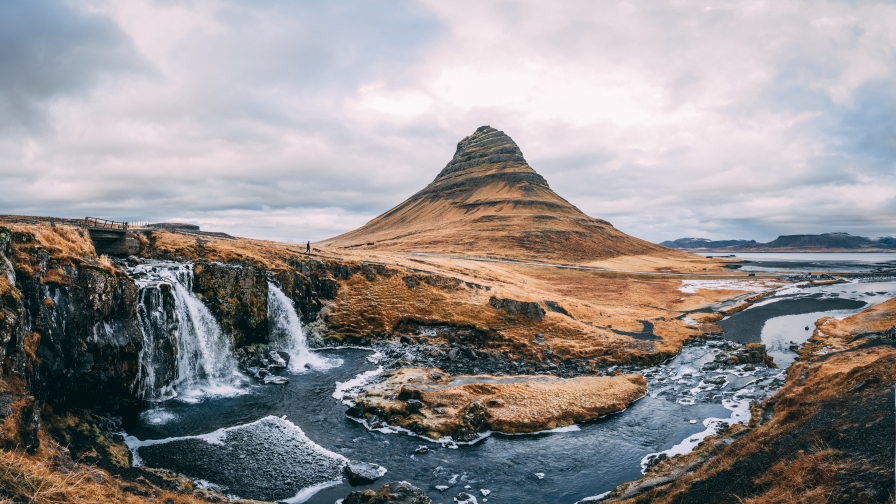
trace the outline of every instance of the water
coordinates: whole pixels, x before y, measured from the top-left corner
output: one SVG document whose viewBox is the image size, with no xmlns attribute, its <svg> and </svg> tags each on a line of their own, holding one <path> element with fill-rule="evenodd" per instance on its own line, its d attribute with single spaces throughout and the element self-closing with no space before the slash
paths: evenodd
<svg viewBox="0 0 896 504">
<path fill-rule="evenodd" d="M 137 396 L 150 401 L 159 401 L 177 397 L 182 401 L 197 402 L 207 397 L 242 393 L 242 376 L 238 370 L 231 343 L 210 311 L 192 292 L 192 265 L 188 264 L 154 261 L 128 269 L 138 285 L 138 321 L 144 337 L 144 347 L 141 353 L 137 384 Z"/>
<path fill-rule="evenodd" d="M 760 271 L 764 272 L 779 271 L 808 272 L 816 271 L 867 272 L 890 270 L 896 268 L 896 253 L 791 253 L 779 252 L 747 253 L 739 252 L 734 254 L 728 253 L 706 253 L 701 255 L 717 257 L 726 257 L 733 256 L 746 262 L 740 262 L 742 271 Z"/>
<path fill-rule="evenodd" d="M 761 340 L 779 367 L 786 368 L 795 360 L 796 354 L 790 347 L 802 345 L 811 337 L 815 329 L 815 322 L 824 317 L 842 318 L 857 313 L 862 310 L 896 296 L 896 282 L 853 282 L 849 283 L 820 286 L 809 289 L 802 289 L 791 287 L 779 290 L 777 294 L 742 312 L 748 315 L 750 311 L 784 300 L 805 298 L 816 295 L 819 301 L 834 299 L 860 301 L 866 304 L 855 309 L 816 311 L 786 315 L 771 318 L 765 321 L 761 330 Z"/>
<path fill-rule="evenodd" d="M 308 349 L 306 339 L 294 305 L 281 289 L 272 282 L 268 282 L 268 298 L 267 307 L 268 319 L 273 345 L 289 354 L 290 358 L 288 366 L 291 373 L 299 373 L 311 368 L 322 369 L 338 365 L 338 361 L 332 361 L 322 358 Z"/>
</svg>

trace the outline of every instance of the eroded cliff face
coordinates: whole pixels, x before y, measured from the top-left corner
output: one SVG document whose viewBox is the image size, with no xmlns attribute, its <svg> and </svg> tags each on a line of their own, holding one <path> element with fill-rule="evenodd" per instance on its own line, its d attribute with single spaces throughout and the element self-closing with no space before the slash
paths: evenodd
<svg viewBox="0 0 896 504">
<path fill-rule="evenodd" d="M 39 422 L 39 404 L 46 403 L 56 407 L 112 405 L 129 399 L 131 386 L 137 374 L 137 360 L 141 347 L 142 337 L 136 322 L 136 286 L 127 276 L 94 258 L 71 255 L 46 249 L 33 233 L 0 228 L 0 261 L 4 266 L 0 299 L 0 355 L 2 359 L 3 385 L 0 389 L 0 416 L 4 417 L 3 436 L 8 443 L 20 444 L 31 451 L 37 448 L 37 426 Z"/>
</svg>

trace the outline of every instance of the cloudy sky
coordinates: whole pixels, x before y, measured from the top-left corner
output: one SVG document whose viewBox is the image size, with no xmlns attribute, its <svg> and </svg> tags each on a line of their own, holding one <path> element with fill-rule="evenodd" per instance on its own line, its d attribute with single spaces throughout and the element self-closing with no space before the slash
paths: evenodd
<svg viewBox="0 0 896 504">
<path fill-rule="evenodd" d="M 484 124 L 506 131 L 520 146 L 528 161 L 559 193 L 588 214 L 608 220 L 625 232 L 653 241 L 689 236 L 770 240 L 781 234 L 844 231 L 871 237 L 896 233 L 896 3 L 866 1 L 558 1 L 418 0 L 363 1 L 15 0 L 0 4 L 0 213 L 193 222 L 208 230 L 294 242 L 325 238 L 354 228 L 395 205 L 431 181 L 451 157 L 458 141 Z"/>
</svg>

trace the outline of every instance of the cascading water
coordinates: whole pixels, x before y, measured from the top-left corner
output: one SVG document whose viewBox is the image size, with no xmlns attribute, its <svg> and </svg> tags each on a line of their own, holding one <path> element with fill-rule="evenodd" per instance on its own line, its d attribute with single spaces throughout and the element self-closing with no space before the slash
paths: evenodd
<svg viewBox="0 0 896 504">
<path fill-rule="evenodd" d="M 137 388 L 138 397 L 157 402 L 177 396 L 191 402 L 208 395 L 230 395 L 241 392 L 238 387 L 240 378 L 230 342 L 210 312 L 192 292 L 192 265 L 188 263 L 151 262 L 128 269 L 139 287 L 138 316 L 144 340 L 144 346 L 140 356 L 140 366 Z"/>
<path fill-rule="evenodd" d="M 310 368 L 324 368 L 331 367 L 333 363 L 314 354 L 308 348 L 304 333 L 293 303 L 274 283 L 268 281 L 268 299 L 267 303 L 269 327 L 271 332 L 271 342 L 278 346 L 290 355 L 289 368 L 291 372 L 298 373 Z"/>
</svg>

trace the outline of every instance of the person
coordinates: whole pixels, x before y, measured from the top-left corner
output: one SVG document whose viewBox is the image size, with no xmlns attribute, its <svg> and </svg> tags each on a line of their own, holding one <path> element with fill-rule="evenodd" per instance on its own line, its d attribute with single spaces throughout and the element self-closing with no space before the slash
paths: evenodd
<svg viewBox="0 0 896 504">
<path fill-rule="evenodd" d="M 310 254 L 311 251 L 310 242 L 309 240 L 306 245 L 306 254 Z"/>
</svg>

